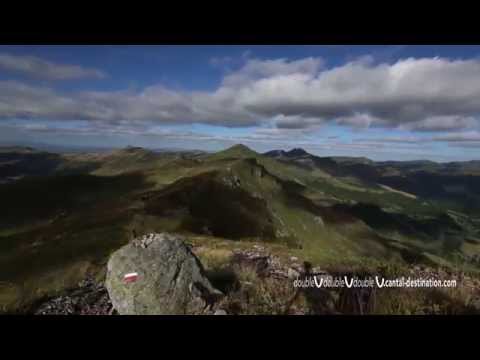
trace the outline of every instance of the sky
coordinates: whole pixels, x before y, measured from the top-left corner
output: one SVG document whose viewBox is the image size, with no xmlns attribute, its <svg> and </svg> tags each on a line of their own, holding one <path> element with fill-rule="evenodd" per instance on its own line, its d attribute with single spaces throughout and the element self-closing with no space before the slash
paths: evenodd
<svg viewBox="0 0 480 360">
<path fill-rule="evenodd" d="M 376 160 L 414 160 L 453 161 L 480 160 L 480 46 L 430 46 L 396 45 L 374 46 L 320 45 L 270 46 L 69 46 L 0 46 L 0 145 L 46 145 L 105 148 L 133 146 L 217 151 L 241 142 L 259 152 L 275 149 L 287 150 L 298 147 L 320 156 L 363 156 Z"/>
</svg>

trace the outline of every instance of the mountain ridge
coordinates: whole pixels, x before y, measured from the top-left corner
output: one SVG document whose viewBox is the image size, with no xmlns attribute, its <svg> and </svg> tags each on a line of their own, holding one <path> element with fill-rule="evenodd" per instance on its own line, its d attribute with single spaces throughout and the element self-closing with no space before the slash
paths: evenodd
<svg viewBox="0 0 480 360">
<path fill-rule="evenodd" d="M 0 257 L 0 267 L 8 287 L 0 287 L 0 297 L 13 308 L 35 301 L 39 294 L 54 294 L 59 288 L 79 282 L 87 271 L 100 271 L 109 253 L 138 235 L 165 231 L 184 234 L 207 241 L 221 239 L 235 248 L 245 242 L 256 242 L 321 266 L 375 266 L 388 263 L 406 267 L 416 264 L 426 264 L 453 267 L 458 263 L 471 271 L 480 270 L 480 199 L 480 177 L 473 175 L 454 175 L 431 172 L 413 171 L 410 166 L 372 165 L 361 159 L 356 162 L 344 157 L 336 160 L 311 155 L 298 148 L 287 156 L 280 152 L 261 154 L 243 145 L 236 145 L 216 153 L 160 153 L 137 147 L 120 149 L 109 153 L 57 154 L 18 154 L 0 153 L 0 170 L 8 170 L 8 176 L 20 176 L 0 186 L 0 195 L 9 215 L 0 218 L 0 251 L 8 256 Z"/>
</svg>

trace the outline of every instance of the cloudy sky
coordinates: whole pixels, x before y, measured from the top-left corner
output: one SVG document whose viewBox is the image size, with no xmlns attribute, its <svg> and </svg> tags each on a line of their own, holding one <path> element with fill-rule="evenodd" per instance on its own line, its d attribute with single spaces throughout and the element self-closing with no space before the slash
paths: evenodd
<svg viewBox="0 0 480 360">
<path fill-rule="evenodd" d="M 31 145 L 40 144 L 102 147 L 121 147 L 132 145 L 156 148 L 182 148 L 218 150 L 240 142 L 260 151 L 301 147 L 320 156 L 336 155 L 365 156 L 377 160 L 401 160 L 426 159 L 445 161 L 480 159 L 480 46 L 386 46 L 304 45 L 300 46 L 0 46 L 0 145 Z"/>
</svg>

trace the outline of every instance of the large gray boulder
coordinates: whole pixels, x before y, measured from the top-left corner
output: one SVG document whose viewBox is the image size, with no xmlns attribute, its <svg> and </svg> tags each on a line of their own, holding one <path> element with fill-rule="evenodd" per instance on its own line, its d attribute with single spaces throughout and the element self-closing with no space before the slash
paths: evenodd
<svg viewBox="0 0 480 360">
<path fill-rule="evenodd" d="M 112 254 L 109 260 L 107 268 L 106 285 L 113 307 L 122 315 L 165 315 L 188 314 L 204 314 L 209 312 L 212 305 L 221 297 L 222 293 L 214 288 L 206 277 L 201 263 L 185 244 L 182 239 L 177 236 L 162 233 L 146 235 L 133 241 Z M 124 275 L 137 273 L 129 280 Z"/>
</svg>

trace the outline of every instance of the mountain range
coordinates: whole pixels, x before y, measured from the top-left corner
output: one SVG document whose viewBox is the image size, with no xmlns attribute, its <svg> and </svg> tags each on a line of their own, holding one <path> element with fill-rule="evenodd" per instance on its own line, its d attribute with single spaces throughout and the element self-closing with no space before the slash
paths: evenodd
<svg viewBox="0 0 480 360">
<path fill-rule="evenodd" d="M 40 298 L 57 293 L 81 280 L 87 273 L 101 277 L 110 253 L 138 235 L 154 232 L 180 233 L 204 238 L 229 240 L 233 247 L 240 242 L 260 242 L 269 246 L 278 246 L 290 253 L 324 267 L 364 267 L 395 264 L 408 267 L 419 263 L 476 273 L 480 268 L 480 161 L 439 163 L 429 161 L 377 162 L 361 157 L 319 157 L 299 148 L 288 151 L 274 150 L 260 154 L 243 145 L 235 146 L 213 154 L 197 151 L 154 151 L 136 147 L 100 152 L 53 153 L 22 147 L 0 148 L 0 192 L 4 213 L 0 220 L 0 302 L 6 312 L 24 309 Z"/>
</svg>

